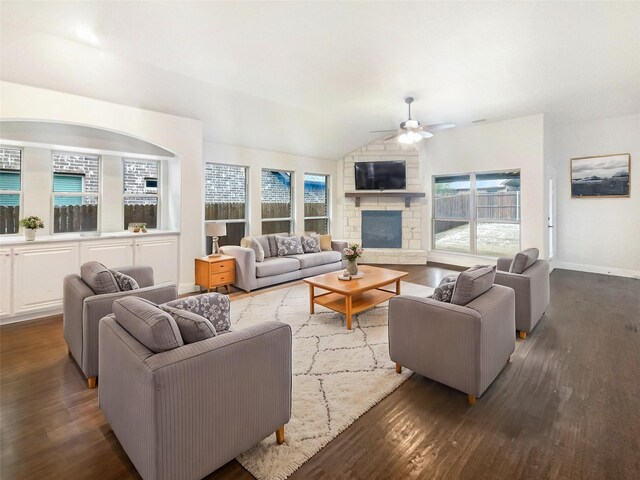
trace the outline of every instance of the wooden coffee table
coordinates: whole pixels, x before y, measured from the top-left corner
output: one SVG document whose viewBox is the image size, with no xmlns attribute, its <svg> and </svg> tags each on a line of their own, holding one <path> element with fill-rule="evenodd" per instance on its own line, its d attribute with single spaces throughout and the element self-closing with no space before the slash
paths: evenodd
<svg viewBox="0 0 640 480">
<path fill-rule="evenodd" d="M 303 279 L 309 285 L 310 305 L 310 314 L 314 313 L 315 304 L 321 305 L 337 312 L 345 314 L 347 329 L 352 330 L 352 315 L 361 312 L 386 301 L 396 295 L 400 295 L 400 280 L 409 273 L 365 265 L 359 267 L 359 271 L 365 272 L 362 278 L 345 281 L 338 279 L 339 271 Z M 395 283 L 395 292 L 381 288 Z M 327 293 L 315 294 L 315 287 L 328 291 Z"/>
</svg>

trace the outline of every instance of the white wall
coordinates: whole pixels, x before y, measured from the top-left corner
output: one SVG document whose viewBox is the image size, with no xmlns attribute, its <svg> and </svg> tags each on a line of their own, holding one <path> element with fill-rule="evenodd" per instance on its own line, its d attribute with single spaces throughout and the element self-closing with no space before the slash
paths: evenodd
<svg viewBox="0 0 640 480">
<path fill-rule="evenodd" d="M 543 114 L 439 132 L 432 138 L 422 142 L 421 159 L 424 164 L 424 174 L 423 183 L 429 201 L 427 233 L 424 238 L 423 248 L 429 250 L 428 261 L 462 265 L 474 265 L 480 257 L 462 254 L 445 253 L 432 251 L 431 240 L 432 216 L 431 204 L 432 200 L 431 181 L 433 175 L 515 169 L 521 169 L 521 248 L 538 247 L 543 257 L 547 256 L 545 241 L 546 229 L 544 203 L 544 121 Z"/>
<path fill-rule="evenodd" d="M 640 114 L 631 115 L 580 123 L 556 126 L 552 129 L 551 146 L 553 162 L 557 175 L 557 221 L 556 230 L 558 237 L 557 267 L 627 276 L 640 276 Z M 570 191 L 570 158 L 610 154 L 627 153 L 631 154 L 630 198 L 572 199 Z"/>
<path fill-rule="evenodd" d="M 202 148 L 203 143 L 202 125 L 200 121 L 87 98 L 8 82 L 0 82 L 0 118 L 4 120 L 39 120 L 63 122 L 98 127 L 136 137 L 160 146 L 176 154 L 179 160 L 167 162 L 166 173 L 170 179 L 165 206 L 171 214 L 166 222 L 169 229 L 181 231 L 180 250 L 180 289 L 184 292 L 193 288 L 194 280 L 193 258 L 204 254 L 204 218 Z M 24 211 L 38 212 L 50 205 L 48 193 L 46 202 L 42 199 L 34 200 L 35 204 L 29 204 L 25 198 Z M 25 180 L 30 175 L 49 175 L 43 171 L 25 172 Z M 109 224 L 115 224 L 117 218 L 109 218 Z"/>
<path fill-rule="evenodd" d="M 330 206 L 333 214 L 330 228 L 332 235 L 336 237 L 342 235 L 342 208 L 336 208 L 336 202 L 338 162 L 329 160 L 311 158 L 282 153 L 207 142 L 204 146 L 203 161 L 208 162 L 245 166 L 249 167 L 249 234 L 258 236 L 261 232 L 261 169 L 272 169 L 285 170 L 294 172 L 294 228 L 297 233 L 304 230 L 304 173 L 324 174 L 330 176 Z"/>
</svg>

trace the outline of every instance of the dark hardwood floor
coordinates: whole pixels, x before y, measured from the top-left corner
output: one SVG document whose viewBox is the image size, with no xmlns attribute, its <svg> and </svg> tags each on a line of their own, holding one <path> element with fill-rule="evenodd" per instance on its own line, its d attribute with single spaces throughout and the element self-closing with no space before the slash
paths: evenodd
<svg viewBox="0 0 640 480">
<path fill-rule="evenodd" d="M 342 478 L 367 479 L 414 478 L 539 479 L 640 479 L 640 280 L 559 270 L 551 274 L 552 303 L 543 319 L 525 341 L 521 341 L 512 361 L 474 407 L 468 407 L 465 395 L 416 374 L 346 430 L 295 473 L 290 479 Z M 87 390 L 81 373 L 68 355 L 62 336 L 62 320 L 60 315 L 34 321 L 0 327 L 0 462 L 1 479 L 116 479 L 139 478 L 97 406 L 97 390 Z M 449 271 L 434 266 L 394 267 L 410 272 L 407 281 L 433 286 Z M 234 460 L 206 478 L 215 479 L 248 479 L 253 478 Z"/>
</svg>

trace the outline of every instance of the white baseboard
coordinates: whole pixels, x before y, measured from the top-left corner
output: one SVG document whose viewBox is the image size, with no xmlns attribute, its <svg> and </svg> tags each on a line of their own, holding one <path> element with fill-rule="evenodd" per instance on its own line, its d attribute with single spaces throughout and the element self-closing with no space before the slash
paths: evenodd
<svg viewBox="0 0 640 480">
<path fill-rule="evenodd" d="M 200 286 L 193 284 L 195 283 L 180 283 L 178 287 L 178 294 L 192 293 L 200 290 Z"/>
<path fill-rule="evenodd" d="M 638 270 L 625 269 L 610 267 L 591 265 L 580 264 L 567 262 L 554 261 L 553 264 L 554 268 L 572 270 L 585 272 L 618 276 L 631 278 L 640 279 L 640 271 Z"/>
<path fill-rule="evenodd" d="M 33 320 L 38 320 L 50 316 L 62 314 L 62 307 L 57 307 L 49 309 L 45 309 L 27 313 L 9 316 L 9 315 L 0 316 L 0 325 L 4 325 L 21 322 Z"/>
</svg>

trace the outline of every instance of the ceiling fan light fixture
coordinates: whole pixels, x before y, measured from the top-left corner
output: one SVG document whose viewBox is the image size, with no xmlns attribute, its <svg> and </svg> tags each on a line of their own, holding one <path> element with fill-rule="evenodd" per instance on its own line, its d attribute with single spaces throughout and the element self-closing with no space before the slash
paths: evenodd
<svg viewBox="0 0 640 480">
<path fill-rule="evenodd" d="M 413 143 L 408 134 L 404 133 L 398 137 L 399 144 L 400 143 L 405 144 L 409 144 Z"/>
<path fill-rule="evenodd" d="M 422 140 L 423 137 L 418 132 L 412 131 L 407 134 L 411 142 L 412 143 L 416 143 Z"/>
<path fill-rule="evenodd" d="M 419 127 L 419 122 L 416 120 L 410 119 L 404 122 L 406 127 L 404 128 L 408 128 L 410 129 Z"/>
</svg>

